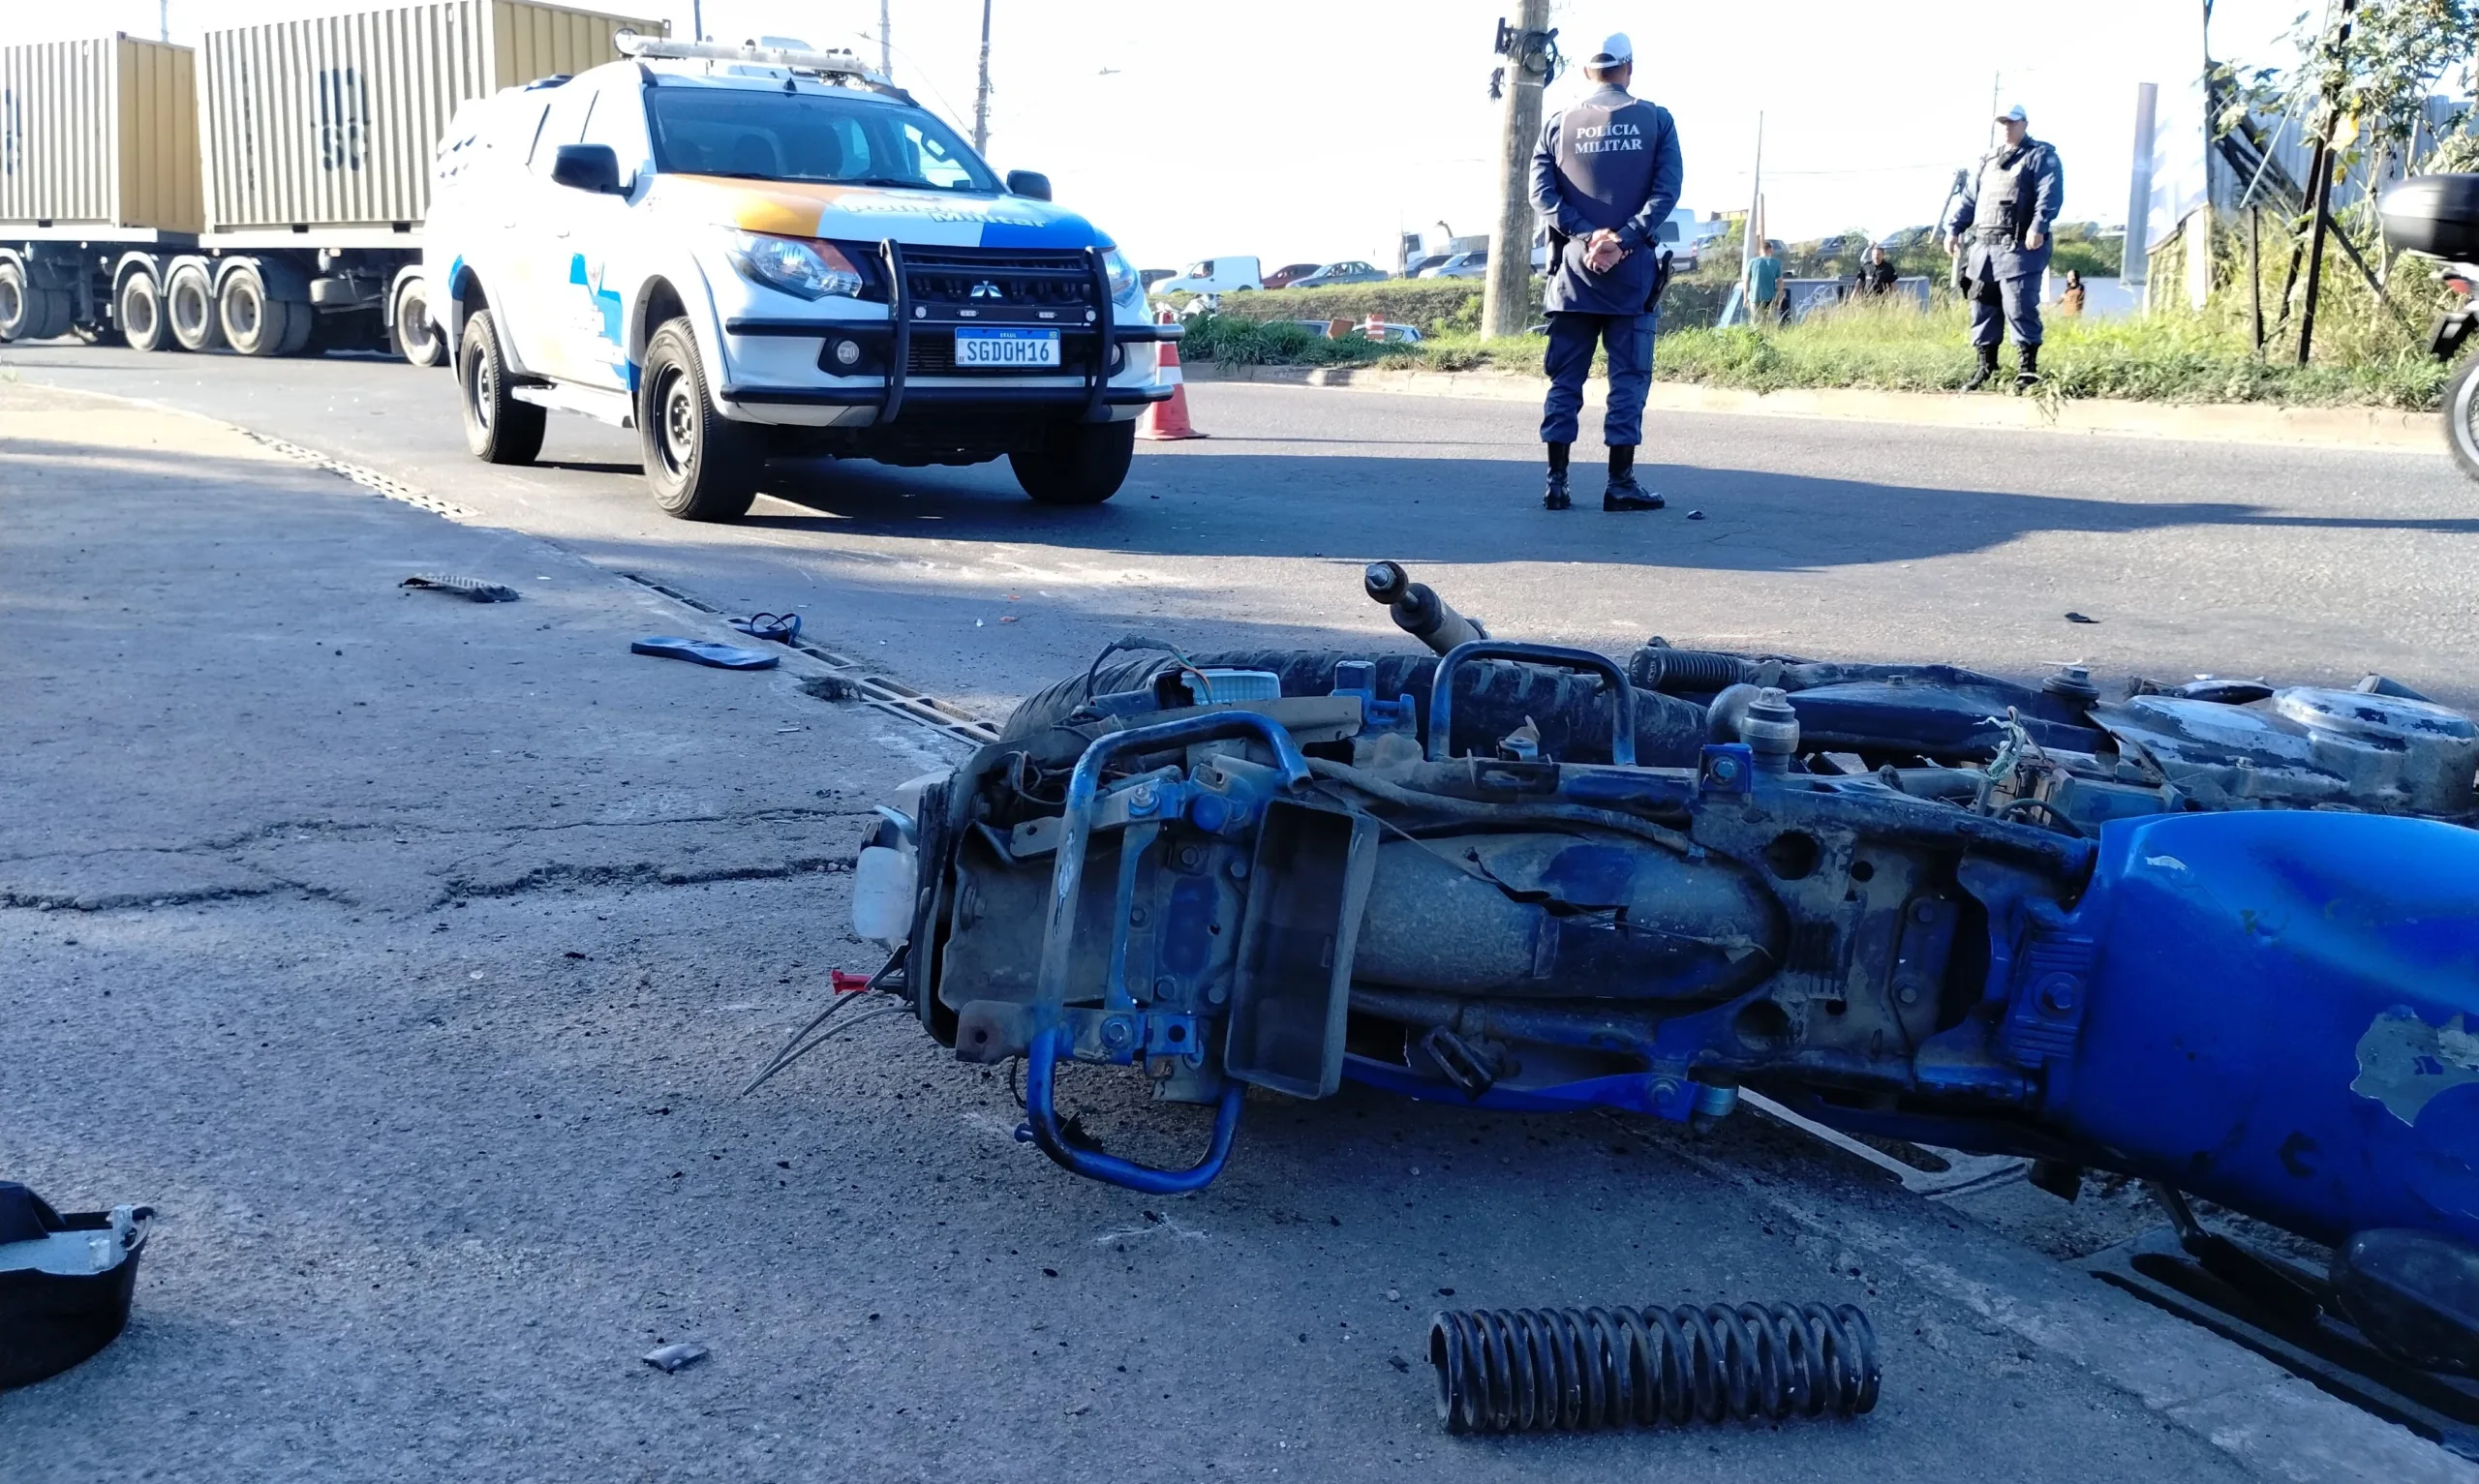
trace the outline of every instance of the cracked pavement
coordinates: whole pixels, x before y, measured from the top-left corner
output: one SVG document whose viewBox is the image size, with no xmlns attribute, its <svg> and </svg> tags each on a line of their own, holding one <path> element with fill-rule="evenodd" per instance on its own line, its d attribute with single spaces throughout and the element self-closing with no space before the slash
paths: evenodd
<svg viewBox="0 0 2479 1484">
<path fill-rule="evenodd" d="M 0 385 L 0 1169 L 73 1210 L 138 1200 L 161 1208 L 128 1333 L 89 1363 L 0 1399 L 8 1473 L 193 1480 L 1035 1480 L 1142 1471 L 1148 1479 L 1578 1480 L 1640 1473 L 1729 1480 L 1889 1477 L 2469 1480 L 2438 1453 L 1764 1119 L 1736 1118 L 1713 1140 L 1609 1114 L 1513 1119 L 1349 1092 L 1319 1105 L 1255 1097 L 1225 1177 L 1173 1203 L 1069 1178 L 1016 1142 L 1007 1079 L 954 1061 L 899 1014 L 863 1010 L 842 1038 L 745 1099 L 746 1078 L 828 995 L 827 971 L 874 966 L 845 928 L 844 866 L 877 800 L 952 744 L 876 711 L 804 695 L 810 661 L 740 675 L 628 654 L 632 636 L 728 631 L 542 542 L 394 505 L 204 420 L 78 394 Z M 1884 1348 L 1885 1401 L 1860 1422 L 1478 1440 L 1442 1435 L 1422 1346 L 1436 1306 L 1784 1299 L 1864 1303 Z M 1148 1105 L 1117 1077 L 1068 1071 L 1063 1095 L 1112 1149 L 1158 1161 L 1194 1147 L 1205 1114 Z M 507 582 L 523 600 L 484 606 L 395 587 L 416 570 Z M 674 1340 L 710 1346 L 710 1359 L 665 1376 L 637 1357 Z"/>
</svg>

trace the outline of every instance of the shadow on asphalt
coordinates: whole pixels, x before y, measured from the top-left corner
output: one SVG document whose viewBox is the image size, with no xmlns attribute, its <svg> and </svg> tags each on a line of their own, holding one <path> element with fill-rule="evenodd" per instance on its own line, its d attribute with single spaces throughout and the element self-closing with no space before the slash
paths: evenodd
<svg viewBox="0 0 2479 1484">
<path fill-rule="evenodd" d="M 1169 555 L 1291 558 L 1380 552 L 1416 561 L 1551 560 L 1742 570 L 1798 570 L 1907 561 L 1983 551 L 2046 530 L 2125 534 L 2189 527 L 2382 530 L 2479 535 L 2479 518 L 2396 519 L 2298 516 L 2238 501 L 2128 502 L 1976 490 L 1935 489 L 1678 465 L 1640 464 L 1639 478 L 1668 497 L 1670 509 L 1614 524 L 1591 507 L 1603 471 L 1578 466 L 1576 511 L 1555 517 L 1538 507 L 1539 473 L 1529 463 L 1501 459 L 1312 457 L 1212 452 L 1140 459 L 1119 496 L 1099 507 L 1063 509 L 1030 504 L 1000 465 L 971 469 L 902 469 L 859 462 L 781 461 L 770 467 L 765 492 L 815 515 L 760 506 L 747 524 L 773 530 L 1003 542 Z M 1314 523 L 1301 521 L 1298 500 L 1303 487 L 1331 495 Z"/>
</svg>

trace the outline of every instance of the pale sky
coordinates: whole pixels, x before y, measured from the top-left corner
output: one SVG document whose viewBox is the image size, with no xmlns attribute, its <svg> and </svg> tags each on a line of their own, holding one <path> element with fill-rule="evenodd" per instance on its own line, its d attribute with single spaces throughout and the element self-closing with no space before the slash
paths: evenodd
<svg viewBox="0 0 2479 1484">
<path fill-rule="evenodd" d="M 1485 233 L 1495 213 L 1496 106 L 1485 97 L 1494 26 L 1510 0 L 995 0 L 990 155 L 995 167 L 1047 171 L 1060 202 L 1085 212 L 1145 266 L 1174 267 L 1214 254 L 1257 254 L 1266 263 L 1362 257 L 1391 268 L 1397 229 Z M 2125 220 L 2136 83 L 2184 84 L 2198 72 L 2203 45 L 2197 0 L 2085 0 L 2068 11 L 1982 0 L 1788 0 L 1684 5 L 1658 0 L 1554 0 L 1551 20 L 1570 58 L 1587 56 L 1609 30 L 1628 31 L 1638 58 L 1635 91 L 1673 111 L 1686 156 L 1685 205 L 1704 213 L 1747 204 L 1760 109 L 1770 234 L 1793 240 L 1857 227 L 1877 235 L 1932 219 L 1953 171 L 1985 148 L 1991 93 L 2025 106 L 2035 133 L 2056 145 L 2066 168 L 2067 219 Z M 891 0 L 896 79 L 969 134 L 981 0 Z M 777 34 L 875 54 L 878 0 L 704 0 L 704 25 L 711 40 Z M 41 8 L 12 0 L 8 43 L 158 30 L 158 0 L 91 0 Z M 2300 12 L 2323 0 L 2218 0 L 2212 48 L 2223 60 L 2288 63 L 2278 40 Z M 169 0 L 172 40 L 195 45 L 201 30 L 369 8 L 334 0 Z M 671 20 L 687 36 L 691 0 L 635 0 L 610 9 Z M 1584 91 L 1579 66 L 1550 88 L 1550 107 Z"/>
</svg>

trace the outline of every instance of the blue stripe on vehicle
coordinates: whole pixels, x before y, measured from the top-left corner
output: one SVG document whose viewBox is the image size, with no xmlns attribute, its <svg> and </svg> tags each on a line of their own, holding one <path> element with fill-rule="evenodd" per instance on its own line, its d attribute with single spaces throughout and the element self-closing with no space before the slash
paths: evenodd
<svg viewBox="0 0 2479 1484">
<path fill-rule="evenodd" d="M 1107 241 L 1086 219 L 1071 213 L 1037 226 L 987 221 L 982 227 L 980 246 L 991 248 L 1076 248 L 1104 245 Z"/>
</svg>

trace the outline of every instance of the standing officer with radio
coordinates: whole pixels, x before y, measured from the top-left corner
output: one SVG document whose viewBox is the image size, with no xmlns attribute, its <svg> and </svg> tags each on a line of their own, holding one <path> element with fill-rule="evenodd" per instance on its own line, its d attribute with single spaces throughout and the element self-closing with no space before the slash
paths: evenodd
<svg viewBox="0 0 2479 1484">
<path fill-rule="evenodd" d="M 1962 389 L 1975 390 L 1996 376 L 2002 330 L 2010 328 L 2019 354 L 2018 390 L 2037 381 L 2037 357 L 2042 336 L 2039 303 L 2041 280 L 2051 258 L 2051 232 L 2063 200 L 2062 167 L 2051 145 L 2029 136 L 2026 111 L 2017 104 L 1996 117 L 2005 132 L 2005 142 L 1985 156 L 1976 174 L 1965 179 L 1945 227 L 1947 251 L 1956 263 L 1956 288 L 1972 304 L 1970 339 L 1978 355 L 1977 369 Z"/>
<path fill-rule="evenodd" d="M 1684 167 L 1669 111 L 1632 96 L 1633 45 L 1625 34 L 1612 34 L 1585 65 L 1587 77 L 1601 85 L 1576 104 L 1548 119 L 1533 160 L 1532 200 L 1548 232 L 1550 254 L 1545 302 L 1550 331 L 1545 368 L 1551 381 L 1541 431 L 1548 461 L 1545 508 L 1570 509 L 1567 460 L 1577 432 L 1583 386 L 1597 343 L 1607 352 L 1608 391 L 1605 429 L 1609 476 L 1602 506 L 1607 511 L 1655 510 L 1666 501 L 1637 483 L 1633 467 L 1652 364 L 1658 296 L 1667 284 L 1669 255 L 1658 247 L 1658 234 L 1680 196 Z"/>
</svg>

